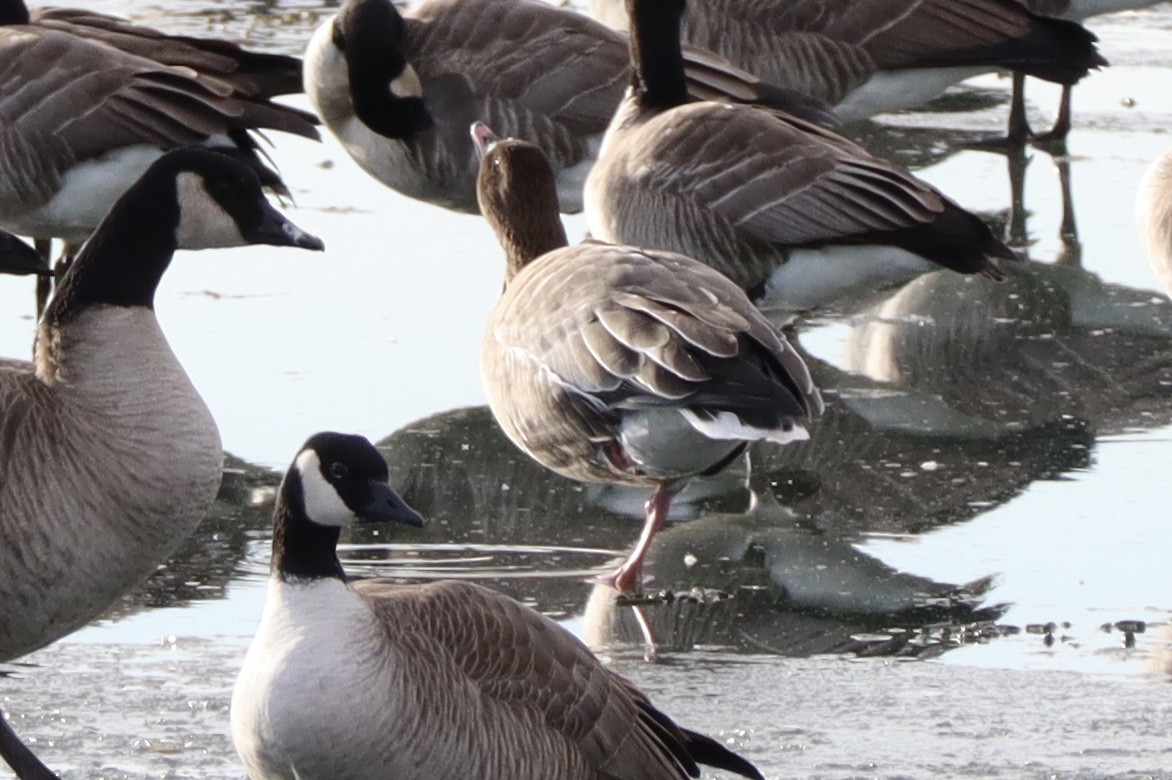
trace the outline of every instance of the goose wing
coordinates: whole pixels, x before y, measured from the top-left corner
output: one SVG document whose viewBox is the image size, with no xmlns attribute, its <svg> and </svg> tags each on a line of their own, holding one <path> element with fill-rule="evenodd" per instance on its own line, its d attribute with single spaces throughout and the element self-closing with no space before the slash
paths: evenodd
<svg viewBox="0 0 1172 780">
<path fill-rule="evenodd" d="M 23 447 L 29 441 L 29 437 L 21 435 L 30 421 L 33 411 L 38 405 L 50 402 L 51 397 L 44 385 L 35 380 L 33 363 L 11 359 L 0 358 L 0 495 L 4 486 L 12 483 L 8 478 L 9 469 L 13 466 L 19 438 Z"/>
<path fill-rule="evenodd" d="M 800 245 L 901 228 L 908 228 L 929 222 L 946 209 L 946 199 L 930 185 L 898 167 L 874 157 L 846 139 L 795 118 L 757 109 L 701 104 L 679 108 L 642 127 L 649 138 L 662 133 L 651 168 L 641 186 L 654 190 L 666 189 L 706 204 L 731 224 L 763 240 L 786 245 Z"/>
<path fill-rule="evenodd" d="M 74 164 L 119 148 L 143 144 L 169 148 L 199 144 L 210 136 L 246 128 L 269 127 L 304 134 L 304 120 L 290 121 L 288 115 L 272 106 L 236 99 L 229 84 L 182 67 L 164 66 L 97 42 L 56 31 L 27 27 L 0 28 L 0 115 L 6 120 L 0 131 L 0 154 L 6 174 L 0 185 L 0 202 L 16 199 L 25 204 L 43 203 L 59 188 L 64 171 Z M 307 131 L 317 134 L 311 124 Z"/>
<path fill-rule="evenodd" d="M 584 644 L 548 619 L 505 596 L 472 583 L 446 582 L 420 586 L 403 586 L 374 580 L 353 583 L 386 630 L 387 642 L 394 644 L 402 673 L 396 677 L 426 704 L 419 717 L 443 713 L 443 722 L 420 722 L 418 728 L 429 737 L 414 741 L 433 751 L 447 737 L 468 744 L 469 733 L 475 738 L 474 759 L 498 769 L 496 775 L 506 776 L 519 758 L 543 762 L 541 776 L 572 778 L 673 779 L 699 775 L 697 764 L 687 747 L 694 736 L 679 728 L 628 681 L 603 667 Z M 437 775 L 481 776 L 476 765 L 440 772 L 435 761 L 460 761 L 458 756 L 426 755 Z"/>
<path fill-rule="evenodd" d="M 301 60 L 293 56 L 250 51 L 228 41 L 170 34 L 117 17 L 79 8 L 43 7 L 31 11 L 32 22 L 42 27 L 105 43 L 122 51 L 149 59 L 160 64 L 188 67 L 202 74 L 212 76 L 231 83 L 240 93 L 255 98 L 265 98 L 302 91 Z"/>
<path fill-rule="evenodd" d="M 546 394 L 553 388 L 573 403 L 602 411 L 644 406 L 673 405 L 736 409 L 741 403 L 763 403 L 774 417 L 803 415 L 819 409 L 821 403 L 803 362 L 734 284 L 718 272 L 683 255 L 587 242 L 541 258 L 513 280 L 497 309 L 488 333 L 498 349 L 516 361 L 530 363 L 525 373 L 542 378 L 547 387 L 533 391 Z M 758 356 L 753 382 L 743 375 L 732 381 L 736 363 L 748 352 Z"/>
<path fill-rule="evenodd" d="M 428 77 L 463 78 L 471 92 L 482 99 L 510 102 L 521 113 L 545 116 L 580 133 L 602 133 L 627 82 L 627 49 L 624 37 L 581 14 L 560 9 L 539 0 L 437 0 L 407 11 L 405 16 L 420 23 L 410 26 L 410 59 L 426 83 Z"/>
</svg>

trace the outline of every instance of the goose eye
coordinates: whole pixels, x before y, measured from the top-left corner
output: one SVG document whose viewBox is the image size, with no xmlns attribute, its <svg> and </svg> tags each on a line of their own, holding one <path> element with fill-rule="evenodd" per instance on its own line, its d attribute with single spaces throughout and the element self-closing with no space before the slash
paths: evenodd
<svg viewBox="0 0 1172 780">
<path fill-rule="evenodd" d="M 348 473 L 348 469 L 346 465 L 340 462 L 336 462 L 331 465 L 329 469 L 331 477 L 338 480 L 345 478 Z"/>
</svg>

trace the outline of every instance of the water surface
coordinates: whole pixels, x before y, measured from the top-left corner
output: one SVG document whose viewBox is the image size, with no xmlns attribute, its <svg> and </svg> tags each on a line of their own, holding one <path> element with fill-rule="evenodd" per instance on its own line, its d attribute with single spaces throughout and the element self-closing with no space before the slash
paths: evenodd
<svg viewBox="0 0 1172 780">
<path fill-rule="evenodd" d="M 180 254 L 161 286 L 156 310 L 173 346 L 218 419 L 226 449 L 242 460 L 211 517 L 175 560 L 101 622 L 6 669 L 0 702 L 45 759 L 68 778 L 239 778 L 226 718 L 232 683 L 260 610 L 268 552 L 268 503 L 276 476 L 308 435 L 320 429 L 355 431 L 383 442 L 397 486 L 433 522 L 423 530 L 348 537 L 347 568 L 361 575 L 480 578 L 547 612 L 595 645 L 682 724 L 726 737 L 772 777 L 1170 777 L 1167 635 L 1172 589 L 1167 566 L 1167 465 L 1172 458 L 1172 309 L 1141 253 L 1132 222 L 1135 186 L 1147 163 L 1171 143 L 1172 10 L 1167 5 L 1094 22 L 1112 67 L 1090 77 L 1075 93 L 1076 127 L 1064 158 L 1032 150 L 1024 167 L 1023 209 L 1012 212 L 1007 159 L 962 145 L 1002 127 L 1008 81 L 991 76 L 975 80 L 931 108 L 851 129 L 870 148 L 910 165 L 961 203 L 995 221 L 1031 258 L 1002 285 L 933 274 L 854 310 L 807 324 L 796 336 L 828 398 L 828 411 L 808 445 L 754 452 L 751 482 L 766 504 L 751 515 L 743 471 L 694 487 L 653 552 L 652 573 L 673 600 L 643 607 L 659 647 L 651 664 L 633 611 L 582 581 L 636 538 L 641 495 L 560 481 L 505 443 L 483 406 L 476 361 L 482 326 L 500 289 L 504 261 L 483 222 L 403 199 L 364 176 L 336 144 L 275 136 L 274 158 L 295 193 L 294 220 L 327 241 L 324 256 L 264 248 Z M 333 3 L 89 2 L 176 32 L 243 36 L 265 48 L 296 53 Z M 30 282 L 0 278 L 0 355 L 26 355 L 33 333 Z M 1031 105 L 1042 122 L 1056 103 L 1056 91 L 1030 82 Z M 585 232 L 582 219 L 570 218 L 571 236 Z M 1062 178 L 1070 184 L 1070 210 L 1064 209 Z"/>
</svg>

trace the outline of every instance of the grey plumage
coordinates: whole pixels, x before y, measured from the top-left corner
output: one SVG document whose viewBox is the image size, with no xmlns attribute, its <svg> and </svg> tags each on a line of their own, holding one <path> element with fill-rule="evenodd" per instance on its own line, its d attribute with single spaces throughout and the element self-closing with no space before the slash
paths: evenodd
<svg viewBox="0 0 1172 780">
<path fill-rule="evenodd" d="M 211 414 L 174 357 L 150 310 L 136 308 L 87 311 L 65 326 L 42 325 L 36 365 L 12 360 L 0 363 L 0 545 L 0 601 L 0 659 L 17 658 L 81 627 L 104 611 L 119 595 L 146 576 L 194 527 L 212 501 L 219 484 L 222 457 L 217 429 Z"/>
</svg>

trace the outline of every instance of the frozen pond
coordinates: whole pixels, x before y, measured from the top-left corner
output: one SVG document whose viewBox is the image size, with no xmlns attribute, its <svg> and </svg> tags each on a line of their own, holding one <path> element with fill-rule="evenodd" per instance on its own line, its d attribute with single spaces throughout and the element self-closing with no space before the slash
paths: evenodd
<svg viewBox="0 0 1172 780">
<path fill-rule="evenodd" d="M 351 430 L 385 442 L 395 483 L 433 523 L 417 532 L 351 537 L 347 568 L 366 575 L 481 578 L 544 610 L 590 641 L 684 725 L 727 737 L 770 777 L 1172 777 L 1172 734 L 1168 469 L 1172 461 L 1172 308 L 1143 257 L 1134 229 L 1134 189 L 1147 163 L 1172 143 L 1172 5 L 1092 20 L 1111 65 L 1075 90 L 1075 124 L 1064 159 L 1031 150 L 1024 174 L 1024 210 L 1012 213 L 1007 159 L 961 146 L 1003 126 L 1009 81 L 992 77 L 976 79 L 927 110 L 850 130 L 877 153 L 895 157 L 1027 246 L 1030 260 L 1001 285 L 934 274 L 844 315 L 807 324 L 797 334 L 830 406 L 809 445 L 754 453 L 752 484 L 769 496 L 764 512 L 748 518 L 741 474 L 698 487 L 653 551 L 656 584 L 684 597 L 647 610 L 661 649 L 649 664 L 632 613 L 582 581 L 636 537 L 639 496 L 578 486 L 545 473 L 505 443 L 484 409 L 477 360 L 482 327 L 500 288 L 504 261 L 486 224 L 396 196 L 361 173 L 337 145 L 276 136 L 273 157 L 295 193 L 294 220 L 326 241 L 325 255 L 267 249 L 181 254 L 163 281 L 156 309 L 173 347 L 218 419 L 226 449 L 241 461 L 214 513 L 178 557 L 104 621 L 2 670 L 0 701 L 20 734 L 65 778 L 238 778 L 243 775 L 227 734 L 230 689 L 260 611 L 267 568 L 269 490 L 302 441 L 318 429 Z M 86 5 L 180 32 L 244 36 L 261 46 L 295 53 L 333 4 L 281 0 L 245 4 L 204 0 L 89 1 Z M 0 355 L 25 356 L 33 336 L 31 281 L 0 276 Z M 1057 92 L 1030 81 L 1030 104 L 1043 123 L 1056 106 Z M 1064 177 L 1078 239 L 1064 227 Z M 583 219 L 570 218 L 570 235 L 584 233 Z"/>
</svg>

